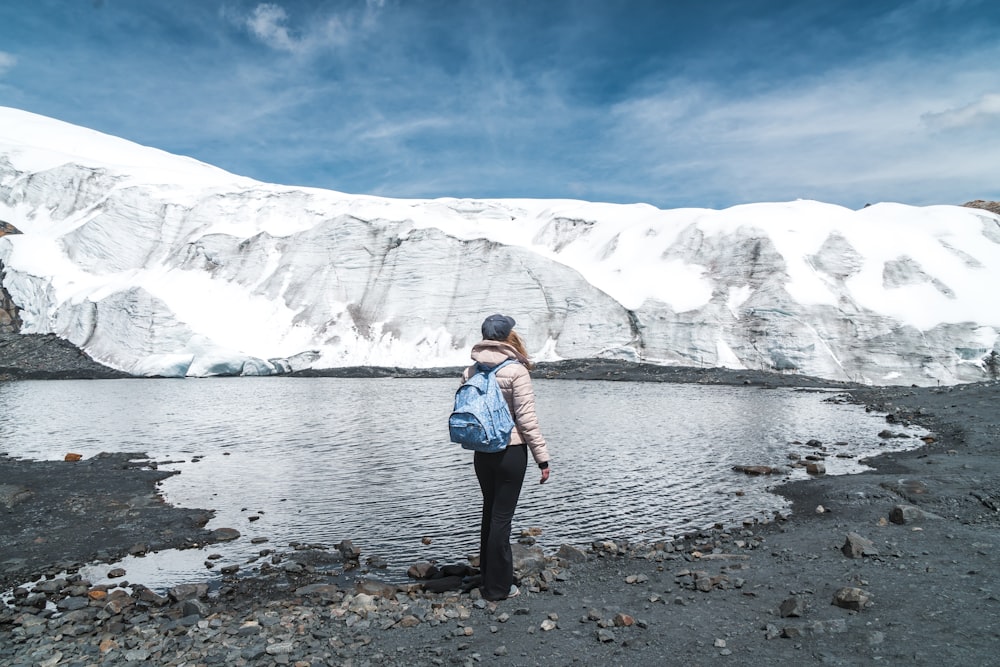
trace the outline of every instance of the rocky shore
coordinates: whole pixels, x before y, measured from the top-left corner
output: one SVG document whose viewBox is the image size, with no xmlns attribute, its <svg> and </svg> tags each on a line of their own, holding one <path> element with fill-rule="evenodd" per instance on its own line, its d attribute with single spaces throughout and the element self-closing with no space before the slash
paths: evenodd
<svg viewBox="0 0 1000 667">
<path fill-rule="evenodd" d="M 545 534 L 525 535 L 519 548 L 520 596 L 497 604 L 480 600 L 475 589 L 461 591 L 465 564 L 455 563 L 451 576 L 399 585 L 378 581 L 377 569 L 366 566 L 362 534 L 338 545 L 263 545 L 257 563 L 220 575 L 217 585 L 190 584 L 153 592 L 121 572 L 116 585 L 92 585 L 79 574 L 79 564 L 95 559 L 113 561 L 126 553 L 205 544 L 235 536 L 204 531 L 210 511 L 167 507 L 155 495 L 155 483 L 164 474 L 119 455 L 72 463 L 13 461 L 0 456 L 0 572 L 7 588 L 41 577 L 39 585 L 14 590 L 10 605 L 0 608 L 0 665 L 102 665 L 147 663 L 169 665 L 411 665 L 490 664 L 505 665 L 914 664 L 992 664 L 1000 634 L 1000 587 L 994 575 L 1000 565 L 1000 464 L 996 458 L 1000 436 L 1000 382 L 937 388 L 840 388 L 839 396 L 886 414 L 887 425 L 916 423 L 934 433 L 919 450 L 876 457 L 869 472 L 855 476 L 819 477 L 783 485 L 779 491 L 793 502 L 791 514 L 766 523 L 727 526 L 652 543 L 595 542 L 587 550 L 545 542 Z M 694 371 L 662 381 L 718 381 L 717 377 Z M 727 378 L 732 383 L 768 382 L 755 374 Z"/>
</svg>

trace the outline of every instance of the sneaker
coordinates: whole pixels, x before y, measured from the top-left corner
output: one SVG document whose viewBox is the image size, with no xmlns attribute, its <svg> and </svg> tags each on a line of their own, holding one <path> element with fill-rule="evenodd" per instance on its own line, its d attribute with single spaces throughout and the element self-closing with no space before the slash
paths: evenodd
<svg viewBox="0 0 1000 667">
<path fill-rule="evenodd" d="M 494 598 L 490 598 L 485 596 L 483 598 L 491 602 L 499 602 L 508 599 L 516 597 L 521 594 L 519 588 L 515 585 L 511 585 L 511 586 L 507 595 L 503 597 Z"/>
</svg>

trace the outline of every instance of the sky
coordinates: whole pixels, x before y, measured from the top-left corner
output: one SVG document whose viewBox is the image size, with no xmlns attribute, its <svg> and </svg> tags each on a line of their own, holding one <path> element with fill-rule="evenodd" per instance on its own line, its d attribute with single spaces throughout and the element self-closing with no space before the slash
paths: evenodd
<svg viewBox="0 0 1000 667">
<path fill-rule="evenodd" d="M 659 206 L 723 208 L 743 203 L 813 199 L 859 209 L 868 203 L 959 204 L 974 199 L 1000 199 L 1000 3 L 995 0 L 658 0 L 170 0 L 5 0 L 0 3 L 0 105 L 31 111 L 199 160 L 266 182 L 403 198 L 566 198 Z"/>
</svg>

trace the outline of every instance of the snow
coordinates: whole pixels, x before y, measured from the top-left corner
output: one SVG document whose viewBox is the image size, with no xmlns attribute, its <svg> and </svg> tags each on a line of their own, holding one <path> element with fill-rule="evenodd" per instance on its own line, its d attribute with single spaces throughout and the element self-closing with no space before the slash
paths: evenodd
<svg viewBox="0 0 1000 667">
<path fill-rule="evenodd" d="M 758 203 L 724 209 L 660 209 L 644 204 L 624 205 L 568 200 L 394 199 L 256 182 L 194 160 L 18 110 L 0 107 L 0 217 L 24 233 L 0 239 L 0 257 L 7 274 L 4 285 L 22 308 L 26 332 L 54 332 L 77 342 L 102 361 L 138 374 L 191 375 L 267 373 L 290 366 L 390 365 L 429 366 L 463 364 L 483 313 L 504 309 L 515 315 L 539 359 L 607 355 L 669 363 L 700 363 L 738 368 L 789 366 L 798 372 L 867 381 L 950 382 L 974 378 L 983 370 L 955 350 L 997 350 L 1000 321 L 1000 219 L 991 213 L 954 206 L 916 207 L 884 202 L 856 211 L 817 201 Z"/>
</svg>

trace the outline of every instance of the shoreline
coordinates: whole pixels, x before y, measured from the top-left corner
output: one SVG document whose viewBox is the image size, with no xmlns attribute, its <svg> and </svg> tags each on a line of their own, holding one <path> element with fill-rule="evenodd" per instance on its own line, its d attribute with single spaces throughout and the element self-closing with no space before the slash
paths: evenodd
<svg viewBox="0 0 1000 667">
<path fill-rule="evenodd" d="M 212 594 L 195 590 L 194 598 L 131 602 L 129 610 L 114 615 L 103 598 L 48 618 L 26 609 L 0 612 L 0 660 L 14 663 L 43 648 L 70 656 L 90 653 L 108 664 L 127 661 L 166 643 L 192 663 L 206 662 L 209 655 L 221 655 L 227 638 L 246 638 L 235 658 L 236 664 L 439 664 L 483 661 L 498 664 L 662 664 L 666 658 L 697 665 L 732 659 L 755 666 L 787 660 L 797 664 L 980 664 L 990 659 L 1000 631 L 1000 587 L 991 579 L 999 564 L 1000 488 L 998 405 L 1000 382 L 932 388 L 836 386 L 857 403 L 887 414 L 887 424 L 912 422 L 930 430 L 938 439 L 917 449 L 871 458 L 872 471 L 783 483 L 773 491 L 792 501 L 792 517 L 765 525 L 701 532 L 677 541 L 652 544 L 598 543 L 582 556 L 566 551 L 562 560 L 551 558 L 522 583 L 522 596 L 493 606 L 473 594 L 429 594 L 380 589 L 372 583 L 364 597 L 341 587 L 311 561 L 324 554 L 303 547 L 301 559 L 286 558 L 260 575 L 227 580 Z M 832 604 L 833 595 L 843 587 L 865 590 L 870 604 L 852 611 Z M 72 614 L 94 618 L 74 623 L 88 629 L 77 635 L 61 631 Z M 862 538 L 856 559 L 842 550 L 851 532 Z M 127 650 L 125 639 L 144 633 L 159 639 Z M 908 507 L 901 525 L 888 519 L 898 507 Z M 285 626 L 293 618 L 307 628 L 301 635 Z M 6 507 L 8 516 L 24 509 L 24 501 Z M 141 533 L 143 521 L 160 521 L 151 514 L 133 522 Z M 198 510 L 158 507 L 188 516 Z M 54 604 L 75 597 L 56 592 Z"/>
</svg>

